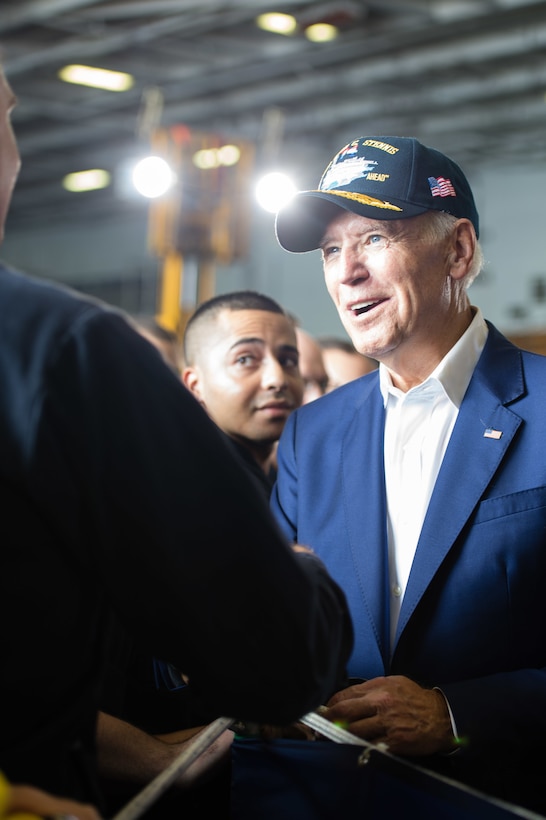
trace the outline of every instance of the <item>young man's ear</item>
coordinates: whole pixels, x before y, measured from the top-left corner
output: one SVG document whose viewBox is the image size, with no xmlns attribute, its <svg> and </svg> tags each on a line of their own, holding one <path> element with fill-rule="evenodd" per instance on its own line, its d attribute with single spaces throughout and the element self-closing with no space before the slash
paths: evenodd
<svg viewBox="0 0 546 820">
<path fill-rule="evenodd" d="M 185 367 L 182 372 L 181 377 L 183 383 L 188 390 L 193 393 L 194 397 L 203 404 L 203 401 L 201 393 L 199 376 L 194 367 Z"/>
</svg>

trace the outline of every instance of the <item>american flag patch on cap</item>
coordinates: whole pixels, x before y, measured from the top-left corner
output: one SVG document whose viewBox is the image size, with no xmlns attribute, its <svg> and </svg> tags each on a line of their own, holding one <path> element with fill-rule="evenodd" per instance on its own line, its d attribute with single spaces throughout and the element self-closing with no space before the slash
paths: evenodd
<svg viewBox="0 0 546 820">
<path fill-rule="evenodd" d="M 443 197 L 452 196 L 456 196 L 456 192 L 450 180 L 443 177 L 428 177 L 428 180 L 432 196 L 438 196 Z"/>
</svg>

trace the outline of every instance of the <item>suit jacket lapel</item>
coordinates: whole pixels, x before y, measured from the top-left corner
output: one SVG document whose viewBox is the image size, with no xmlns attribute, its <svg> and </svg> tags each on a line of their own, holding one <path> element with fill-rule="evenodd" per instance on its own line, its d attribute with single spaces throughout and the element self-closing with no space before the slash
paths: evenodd
<svg viewBox="0 0 546 820">
<path fill-rule="evenodd" d="M 523 383 L 520 352 L 491 327 L 488 340 L 464 398 L 435 486 L 419 540 L 400 614 L 395 644 L 434 575 L 474 510 L 499 466 L 521 422 L 520 418 L 503 405 L 521 394 Z M 498 361 L 500 347 L 504 347 L 502 365 Z"/>
</svg>

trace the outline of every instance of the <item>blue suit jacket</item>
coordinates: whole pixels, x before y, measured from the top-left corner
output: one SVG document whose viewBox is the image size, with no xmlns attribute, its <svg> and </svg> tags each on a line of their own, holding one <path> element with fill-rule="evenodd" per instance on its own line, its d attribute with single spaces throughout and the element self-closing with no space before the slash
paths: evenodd
<svg viewBox="0 0 546 820">
<path fill-rule="evenodd" d="M 383 455 L 384 411 L 377 370 L 301 408 L 290 416 L 280 441 L 278 479 L 272 495 L 272 508 L 286 535 L 300 543 L 309 545 L 318 553 L 347 594 L 355 628 L 355 644 L 348 674 L 368 678 L 386 674 L 405 674 L 425 686 L 440 686 L 449 700 L 465 749 L 450 760 L 451 773 L 473 784 L 519 802 L 546 810 L 546 794 L 539 771 L 546 761 L 546 357 L 519 350 L 490 325 L 489 336 L 462 403 L 423 525 L 402 606 L 392 657 L 389 646 L 386 509 Z M 483 435 L 490 428 L 501 433 L 497 439 Z"/>
</svg>

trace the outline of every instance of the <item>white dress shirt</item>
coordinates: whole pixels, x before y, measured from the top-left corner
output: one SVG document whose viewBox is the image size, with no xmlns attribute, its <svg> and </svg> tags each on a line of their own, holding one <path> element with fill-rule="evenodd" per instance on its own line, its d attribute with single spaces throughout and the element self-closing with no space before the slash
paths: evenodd
<svg viewBox="0 0 546 820">
<path fill-rule="evenodd" d="M 391 646 L 394 640 L 400 610 L 422 526 L 437 476 L 466 390 L 487 338 L 488 329 L 480 309 L 475 307 L 474 319 L 466 331 L 426 380 L 405 393 L 394 386 L 387 370 L 382 363 L 379 368 L 380 386 L 386 410 L 384 441 L 384 455 L 386 486 L 389 563 Z"/>
</svg>

